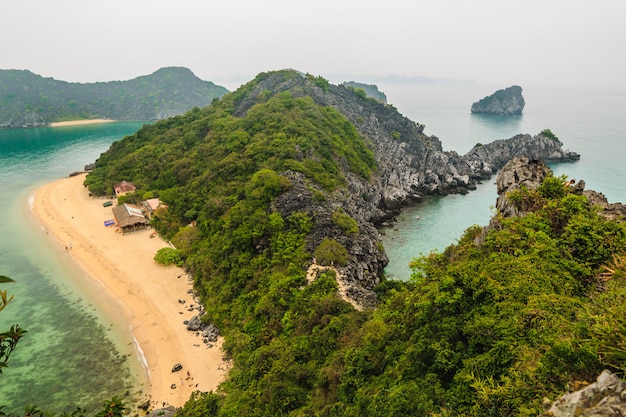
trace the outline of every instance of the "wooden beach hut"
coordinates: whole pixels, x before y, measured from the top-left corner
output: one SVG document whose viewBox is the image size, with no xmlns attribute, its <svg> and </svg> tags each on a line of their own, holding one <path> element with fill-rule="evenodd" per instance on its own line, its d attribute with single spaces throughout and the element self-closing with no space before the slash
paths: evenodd
<svg viewBox="0 0 626 417">
<path fill-rule="evenodd" d="M 143 214 L 139 207 L 128 204 L 125 204 L 112 208 L 113 213 L 116 223 L 123 234 L 145 229 L 150 226 L 148 219 Z"/>
</svg>

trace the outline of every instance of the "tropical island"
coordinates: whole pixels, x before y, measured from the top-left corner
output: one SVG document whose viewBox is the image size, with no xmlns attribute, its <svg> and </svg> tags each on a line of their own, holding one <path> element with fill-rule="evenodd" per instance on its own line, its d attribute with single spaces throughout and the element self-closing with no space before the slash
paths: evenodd
<svg viewBox="0 0 626 417">
<path fill-rule="evenodd" d="M 203 306 L 202 323 L 215 326 L 224 338 L 222 349 L 233 366 L 216 391 L 194 393 L 177 416 L 215 415 L 539 415 L 571 387 L 594 381 L 605 368 L 620 373 L 625 355 L 623 314 L 624 280 L 625 210 L 578 184 L 553 175 L 541 160 L 576 161 L 580 155 L 562 148 L 563 144 L 549 129 L 475 147 L 464 156 L 442 150 L 441 143 L 392 107 L 344 86 L 334 86 L 322 78 L 291 71 L 265 73 L 210 105 L 148 126 L 114 144 L 98 160 L 83 182 L 93 196 L 111 196 L 120 180 L 132 181 L 137 188 L 117 203 L 137 204 L 156 197 L 165 204 L 153 212 L 152 227 L 173 246 L 160 253 L 162 258 L 180 265 L 193 277 L 193 286 Z M 499 211 L 488 227 L 470 227 L 454 246 L 415 261 L 410 282 L 386 280 L 383 269 L 387 262 L 377 227 L 425 195 L 469 192 L 498 171 Z"/>
<path fill-rule="evenodd" d="M 167 67 L 158 70 L 151 74 L 124 81 L 99 82 L 95 83 L 72 83 L 43 77 L 26 70 L 0 70 L 0 128 L 15 128 L 42 127 L 66 121 L 113 120 L 154 121 L 181 114 L 195 107 L 203 107 L 209 105 L 211 101 L 224 95 L 228 90 L 209 81 L 204 81 L 195 76 L 189 69 L 180 67 Z"/>
</svg>

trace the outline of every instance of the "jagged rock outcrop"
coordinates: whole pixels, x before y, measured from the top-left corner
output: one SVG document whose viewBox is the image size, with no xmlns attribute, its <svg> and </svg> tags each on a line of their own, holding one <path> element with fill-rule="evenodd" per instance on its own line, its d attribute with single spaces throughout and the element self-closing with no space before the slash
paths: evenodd
<svg viewBox="0 0 626 417">
<path fill-rule="evenodd" d="M 420 200 L 423 195 L 434 194 L 466 193 L 475 188 L 478 182 L 491 176 L 513 157 L 526 155 L 547 160 L 577 160 L 580 155 L 562 149 L 562 142 L 540 135 L 521 135 L 475 148 L 463 157 L 454 152 L 444 152 L 440 140 L 435 136 L 424 135 L 422 126 L 406 118 L 393 107 L 363 96 L 344 86 L 320 85 L 315 78 L 291 70 L 257 77 L 258 82 L 250 87 L 249 91 L 237 100 L 233 115 L 243 117 L 251 107 L 268 99 L 272 95 L 287 92 L 295 97 L 310 97 L 320 106 L 331 106 L 344 115 L 355 127 L 375 154 L 377 170 L 368 181 L 351 173 L 345 165 L 347 183 L 344 189 L 327 196 L 322 205 L 314 200 L 312 186 L 298 173 L 284 173 L 292 183 L 291 188 L 274 202 L 275 207 L 284 217 L 295 211 L 304 211 L 315 217 L 316 225 L 307 242 L 308 249 L 313 251 L 324 238 L 330 237 L 340 242 L 350 252 L 350 260 L 347 266 L 339 269 L 347 283 L 349 295 L 362 305 L 369 306 L 375 302 L 373 288 L 378 282 L 388 261 L 380 246 L 378 233 L 374 226 L 396 215 L 402 207 Z M 332 221 L 332 212 L 340 209 L 358 222 L 360 232 L 355 236 L 346 236 Z"/>
<path fill-rule="evenodd" d="M 563 143 L 558 140 L 540 133 L 534 136 L 527 134 L 520 134 L 508 139 L 497 140 L 486 145 L 477 145 L 463 157 L 473 172 L 481 172 L 488 176 L 494 174 L 508 162 L 513 158 L 523 156 L 533 159 L 542 160 L 548 162 L 573 161 L 580 159 L 580 155 L 567 149 L 563 149 Z"/>
<path fill-rule="evenodd" d="M 477 114 L 510 115 L 521 114 L 525 105 L 525 101 L 522 95 L 522 87 L 515 85 L 505 89 L 499 90 L 493 94 L 482 99 L 472 104 L 471 108 L 471 112 Z"/>
<path fill-rule="evenodd" d="M 594 206 L 597 206 L 601 208 L 599 214 L 609 219 L 614 220 L 619 220 L 623 221 L 626 217 L 626 205 L 619 202 L 615 203 L 609 203 L 606 197 L 601 193 L 597 192 L 593 190 L 585 190 L 583 193 L 587 198 L 590 203 Z"/>
<path fill-rule="evenodd" d="M 379 243 L 379 234 L 372 221 L 372 216 L 377 217 L 384 216 L 379 209 L 377 214 L 371 214 L 378 209 L 367 204 L 364 200 L 349 192 L 344 192 L 331 195 L 321 202 L 313 197 L 314 189 L 305 182 L 304 174 L 292 172 L 286 174 L 292 184 L 288 191 L 280 195 L 272 204 L 272 209 L 280 213 L 282 217 L 287 217 L 294 212 L 303 212 L 309 215 L 315 222 L 315 226 L 308 235 L 306 243 L 308 252 L 313 253 L 325 238 L 332 238 L 341 244 L 350 253 L 350 262 L 345 266 L 336 266 L 340 272 L 343 280 L 342 284 L 346 287 L 346 295 L 363 307 L 373 307 L 377 301 L 373 289 L 380 281 L 384 268 L 388 263 L 388 258 Z M 358 223 L 359 232 L 352 235 L 346 235 L 340 227 L 332 221 L 333 213 L 339 211 L 346 212 Z"/>
<path fill-rule="evenodd" d="M 595 382 L 579 390 L 564 395 L 553 403 L 545 401 L 545 413 L 541 417 L 618 417 L 626 415 L 626 384 L 607 369 L 600 374 Z"/>
<path fill-rule="evenodd" d="M 482 234 L 477 240 L 477 244 L 483 243 L 486 236 L 489 231 L 500 227 L 500 218 L 520 217 L 528 213 L 526 209 L 513 203 L 507 193 L 524 187 L 529 190 L 537 190 L 547 176 L 552 175 L 551 169 L 546 165 L 544 161 L 523 156 L 524 157 L 515 157 L 505 164 L 503 168 L 499 171 L 496 179 L 497 191 L 498 196 L 496 202 L 497 215 L 491 218 L 489 225 L 483 228 Z M 566 186 L 571 187 L 576 194 L 584 195 L 592 206 L 596 206 L 600 208 L 599 214 L 610 219 L 623 221 L 626 217 L 626 205 L 619 203 L 609 203 L 604 195 L 592 190 L 585 190 L 585 180 L 571 180 Z"/>
<path fill-rule="evenodd" d="M 507 194 L 512 191 L 519 189 L 523 187 L 529 190 L 537 190 L 545 178 L 553 173 L 544 161 L 525 157 L 515 157 L 508 162 L 500 171 L 496 179 L 497 193 L 496 208 L 502 217 L 518 217 L 526 214 L 510 201 Z"/>
</svg>

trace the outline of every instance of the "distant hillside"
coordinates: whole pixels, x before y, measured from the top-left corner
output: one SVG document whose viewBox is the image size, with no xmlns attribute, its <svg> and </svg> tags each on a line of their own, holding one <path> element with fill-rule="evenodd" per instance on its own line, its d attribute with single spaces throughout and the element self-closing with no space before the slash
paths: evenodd
<svg viewBox="0 0 626 417">
<path fill-rule="evenodd" d="M 346 87 L 354 89 L 358 91 L 359 89 L 364 91 L 367 96 L 376 100 L 382 103 L 387 103 L 387 98 L 385 94 L 379 90 L 375 84 L 366 84 L 353 81 L 348 81 L 350 82 L 345 82 L 341 85 L 347 86 Z"/>
<path fill-rule="evenodd" d="M 228 90 L 209 81 L 204 81 L 195 76 L 189 69 L 180 67 L 162 68 L 151 74 L 126 81 L 120 81 L 89 83 L 72 83 L 43 77 L 26 70 L 0 70 L 0 128 L 39 127 L 58 121 L 102 118 L 118 120 L 157 120 L 181 114 L 195 107 L 203 107 L 225 94 Z"/>
</svg>

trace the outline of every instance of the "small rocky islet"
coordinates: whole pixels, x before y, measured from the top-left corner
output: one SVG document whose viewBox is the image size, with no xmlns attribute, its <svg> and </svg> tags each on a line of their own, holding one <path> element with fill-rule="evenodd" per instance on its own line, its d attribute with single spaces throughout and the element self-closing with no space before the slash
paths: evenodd
<svg viewBox="0 0 626 417">
<path fill-rule="evenodd" d="M 472 104 L 471 109 L 471 114 L 505 115 L 521 115 L 525 105 L 525 101 L 522 92 L 522 87 L 514 84 L 513 86 L 499 90 L 492 94 Z"/>
</svg>

